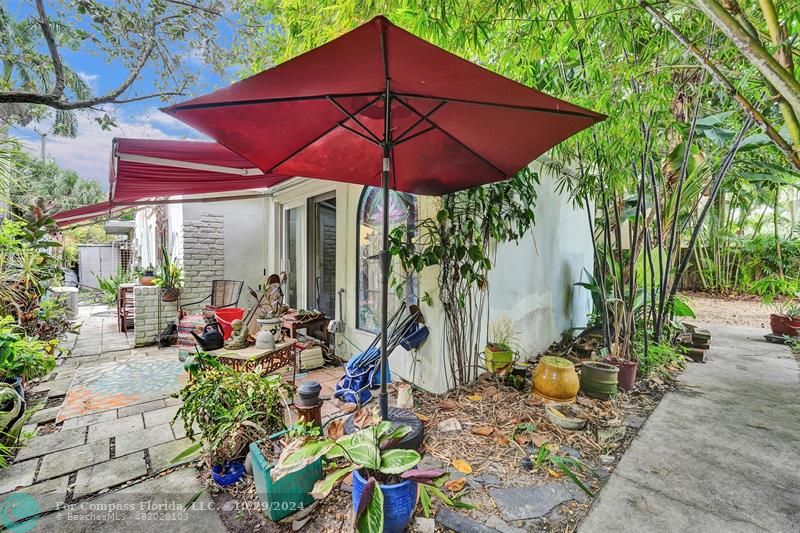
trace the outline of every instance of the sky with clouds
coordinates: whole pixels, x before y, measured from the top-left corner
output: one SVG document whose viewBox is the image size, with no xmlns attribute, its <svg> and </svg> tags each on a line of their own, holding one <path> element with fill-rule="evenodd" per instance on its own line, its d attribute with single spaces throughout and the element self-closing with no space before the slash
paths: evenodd
<svg viewBox="0 0 800 533">
<path fill-rule="evenodd" d="M 103 106 L 102 112 L 84 111 L 78 113 L 78 136 L 72 139 L 47 135 L 45 143 L 46 156 L 54 159 L 61 167 L 77 171 L 83 177 L 98 181 L 107 191 L 110 154 L 113 137 L 122 137 L 165 139 L 205 139 L 200 134 L 157 109 L 168 104 L 155 98 L 116 106 Z M 103 94 L 119 85 L 127 76 L 129 72 L 120 66 L 106 63 L 100 55 L 87 50 L 74 51 L 64 50 L 62 54 L 65 63 L 78 73 L 91 88 L 94 94 Z M 204 64 L 201 53 L 186 55 L 186 64 L 199 77 L 198 82 L 188 88 L 186 97 L 181 100 L 227 85 L 237 79 L 237 67 L 230 68 L 224 78 L 215 74 L 210 67 Z M 23 128 L 14 128 L 13 132 L 31 152 L 38 156 L 41 150 L 41 131 L 48 131 L 53 122 L 43 121 Z M 156 74 L 146 69 L 128 93 L 139 94 L 151 91 Z M 20 19 L 30 14 L 31 4 L 23 0 L 11 0 L 6 8 L 12 16 Z M 115 117 L 117 125 L 109 131 L 103 130 L 95 118 L 102 116 L 104 111 Z M 224 28 L 220 26 L 222 38 L 226 37 Z"/>
</svg>

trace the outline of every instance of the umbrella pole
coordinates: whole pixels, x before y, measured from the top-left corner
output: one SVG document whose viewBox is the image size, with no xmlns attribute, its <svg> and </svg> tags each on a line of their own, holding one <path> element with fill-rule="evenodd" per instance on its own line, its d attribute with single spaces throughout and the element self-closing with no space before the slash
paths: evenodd
<svg viewBox="0 0 800 533">
<path fill-rule="evenodd" d="M 383 229 L 382 238 L 381 267 L 382 272 L 381 303 L 381 345 L 380 388 L 379 403 L 382 420 L 388 420 L 388 393 L 387 389 L 388 373 L 388 289 L 389 263 L 390 259 L 388 241 L 389 243 L 389 174 L 391 166 L 391 156 L 390 137 L 391 133 L 390 124 L 391 115 L 390 111 L 391 103 L 391 97 L 388 76 L 386 80 L 385 105 L 385 126 L 383 147 L 382 178 Z"/>
</svg>

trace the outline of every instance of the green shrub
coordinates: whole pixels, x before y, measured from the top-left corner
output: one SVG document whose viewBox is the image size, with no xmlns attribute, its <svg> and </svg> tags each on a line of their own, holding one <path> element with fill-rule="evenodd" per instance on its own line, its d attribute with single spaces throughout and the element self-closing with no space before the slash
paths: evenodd
<svg viewBox="0 0 800 533">
<path fill-rule="evenodd" d="M 659 373 L 664 371 L 664 367 L 671 365 L 681 367 L 685 364 L 685 358 L 680 352 L 681 348 L 667 343 L 650 343 L 648 349 L 646 357 L 642 346 L 637 346 L 638 374 L 642 377 L 646 377 L 655 372 Z"/>
<path fill-rule="evenodd" d="M 50 354 L 57 341 L 43 341 L 29 337 L 21 333 L 17 333 L 18 328 L 11 316 L 0 317 L 0 379 L 10 379 L 19 376 L 26 380 L 44 376 L 55 367 L 55 358 Z"/>
<path fill-rule="evenodd" d="M 281 375 L 262 376 L 254 372 L 238 372 L 226 366 L 220 366 L 195 373 L 192 380 L 177 395 L 184 402 L 175 416 L 183 421 L 187 436 L 194 441 L 198 431 L 202 436 L 202 446 L 209 466 L 226 462 L 240 456 L 249 443 L 266 437 L 283 427 L 283 419 L 285 400 L 283 396 L 291 397 L 292 386 L 281 383 Z"/>
</svg>

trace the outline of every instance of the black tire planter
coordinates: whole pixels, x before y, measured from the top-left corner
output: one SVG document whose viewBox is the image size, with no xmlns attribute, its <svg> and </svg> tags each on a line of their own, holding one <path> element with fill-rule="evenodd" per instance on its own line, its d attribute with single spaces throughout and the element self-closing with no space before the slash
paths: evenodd
<svg viewBox="0 0 800 533">
<path fill-rule="evenodd" d="M 394 446 L 391 448 L 417 450 L 421 447 L 424 436 L 424 427 L 422 421 L 412 413 L 407 410 L 394 407 L 390 407 L 388 412 L 389 420 L 393 422 L 393 428 L 400 425 L 405 425 L 411 427 L 411 431 Z M 354 416 L 350 415 L 345 421 L 344 431 L 346 435 L 354 433 L 360 429 L 355 425 Z"/>
<path fill-rule="evenodd" d="M 580 383 L 581 389 L 587 395 L 594 398 L 606 400 L 613 398 L 617 392 L 619 368 L 613 365 L 603 362 L 594 361 L 584 363 L 581 367 Z"/>
</svg>

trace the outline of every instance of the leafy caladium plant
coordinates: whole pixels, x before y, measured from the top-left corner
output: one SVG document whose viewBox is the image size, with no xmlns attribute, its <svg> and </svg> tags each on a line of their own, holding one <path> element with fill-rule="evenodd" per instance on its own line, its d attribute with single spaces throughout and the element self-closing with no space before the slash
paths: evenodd
<svg viewBox="0 0 800 533">
<path fill-rule="evenodd" d="M 390 421 L 382 421 L 375 425 L 337 439 L 325 438 L 308 438 L 292 441 L 283 451 L 275 466 L 271 468 L 271 478 L 275 481 L 288 474 L 298 471 L 324 457 L 330 460 L 336 460 L 339 466 L 315 485 L 311 494 L 316 499 L 325 498 L 339 481 L 355 470 L 365 469 L 369 477 L 363 491 L 356 514 L 356 529 L 362 532 L 379 532 L 383 530 L 383 495 L 380 485 L 372 474 L 377 473 L 391 475 L 421 483 L 431 483 L 445 473 L 441 470 L 413 470 L 422 458 L 417 451 L 391 448 L 412 430 L 409 426 L 402 425 L 396 426 Z"/>
</svg>

